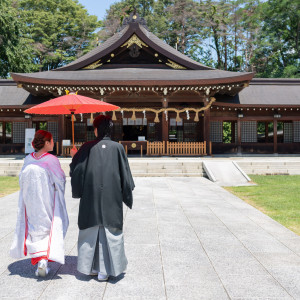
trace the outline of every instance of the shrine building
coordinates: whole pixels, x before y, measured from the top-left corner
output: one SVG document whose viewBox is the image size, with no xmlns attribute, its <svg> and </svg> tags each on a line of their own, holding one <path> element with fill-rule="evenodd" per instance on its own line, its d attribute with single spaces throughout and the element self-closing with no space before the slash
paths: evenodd
<svg viewBox="0 0 300 300">
<path fill-rule="evenodd" d="M 111 115 L 114 123 L 112 139 L 123 144 L 127 152 L 147 155 L 204 155 L 229 153 L 233 154 L 246 153 L 300 153 L 300 79 L 253 78 L 254 73 L 224 71 L 211 68 L 201 64 L 174 49 L 149 31 L 144 20 L 133 12 L 124 22 L 120 31 L 85 55 L 66 65 L 55 70 L 33 73 L 12 73 L 13 80 L 0 80 L 0 154 L 9 154 L 24 153 L 25 128 L 45 129 L 52 133 L 56 144 L 55 153 L 68 155 L 66 143 L 72 136 L 70 115 L 30 115 L 23 113 L 27 108 L 65 94 L 66 90 L 78 92 L 78 94 L 114 104 L 120 107 L 118 111 L 106 113 Z M 76 115 L 75 130 L 75 141 L 78 146 L 87 141 L 94 139 L 92 121 L 96 114 Z"/>
</svg>

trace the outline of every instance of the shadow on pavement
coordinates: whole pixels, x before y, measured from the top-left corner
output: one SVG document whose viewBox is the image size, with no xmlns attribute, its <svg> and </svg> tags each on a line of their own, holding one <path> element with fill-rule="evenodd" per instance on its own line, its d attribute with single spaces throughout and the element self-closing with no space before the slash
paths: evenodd
<svg viewBox="0 0 300 300">
<path fill-rule="evenodd" d="M 9 265 L 8 269 L 10 272 L 9 276 L 18 276 L 26 278 L 31 278 L 39 281 L 43 280 L 47 281 L 48 280 L 53 280 L 62 279 L 61 275 L 73 275 L 78 280 L 87 282 L 91 280 L 97 280 L 97 276 L 91 276 L 85 275 L 77 271 L 77 256 L 66 256 L 64 265 L 54 262 L 49 262 L 50 272 L 45 278 L 37 277 L 35 275 L 35 271 L 37 267 L 36 264 L 34 267 L 31 263 L 31 259 L 25 259 L 17 261 Z M 109 280 L 110 284 L 115 284 L 124 278 L 125 272 L 116 277 L 110 277 Z"/>
</svg>

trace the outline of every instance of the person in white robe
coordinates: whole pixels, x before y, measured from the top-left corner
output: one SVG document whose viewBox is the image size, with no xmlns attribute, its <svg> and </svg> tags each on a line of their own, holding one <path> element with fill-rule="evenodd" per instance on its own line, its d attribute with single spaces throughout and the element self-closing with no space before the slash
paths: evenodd
<svg viewBox="0 0 300 300">
<path fill-rule="evenodd" d="M 59 160 L 55 156 L 48 153 L 53 150 L 54 145 L 52 135 L 46 131 L 40 130 L 36 132 L 33 144 L 36 151 L 26 156 L 23 167 L 20 173 L 19 178 L 20 190 L 19 197 L 17 221 L 15 233 L 12 245 L 10 251 L 10 255 L 14 258 L 18 258 L 31 257 L 32 265 L 39 264 L 35 275 L 44 277 L 49 273 L 48 261 L 53 261 L 64 264 L 65 260 L 64 251 L 64 238 L 66 234 L 69 222 L 64 196 L 65 186 L 65 175 L 60 165 Z"/>
</svg>

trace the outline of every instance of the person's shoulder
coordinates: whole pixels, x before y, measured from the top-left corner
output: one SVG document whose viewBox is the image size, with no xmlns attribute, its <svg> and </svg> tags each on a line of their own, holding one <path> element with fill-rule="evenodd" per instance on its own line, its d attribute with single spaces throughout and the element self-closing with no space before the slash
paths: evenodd
<svg viewBox="0 0 300 300">
<path fill-rule="evenodd" d="M 92 141 L 85 142 L 82 146 L 81 144 L 79 151 L 80 149 L 82 153 L 82 151 L 86 151 L 88 150 L 98 143 L 100 141 L 96 140 L 92 140 Z"/>
<path fill-rule="evenodd" d="M 115 141 L 109 140 L 110 145 L 115 148 L 119 150 L 123 149 L 123 146 L 119 143 Z"/>
<path fill-rule="evenodd" d="M 47 158 L 53 162 L 58 163 L 59 163 L 59 161 L 58 157 L 52 154 L 48 153 L 47 156 Z"/>
</svg>

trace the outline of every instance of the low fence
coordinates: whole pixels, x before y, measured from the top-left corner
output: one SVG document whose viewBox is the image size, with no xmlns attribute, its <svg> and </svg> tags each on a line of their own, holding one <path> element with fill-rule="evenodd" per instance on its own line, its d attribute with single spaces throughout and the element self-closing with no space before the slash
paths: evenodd
<svg viewBox="0 0 300 300">
<path fill-rule="evenodd" d="M 205 141 L 203 142 L 167 142 L 167 155 L 185 155 L 198 156 L 207 155 L 206 150 L 206 143 Z"/>
<path fill-rule="evenodd" d="M 181 156 L 179 155 L 192 156 L 200 156 L 207 155 L 206 146 L 206 142 L 166 142 L 166 149 L 165 147 L 165 143 L 164 141 L 162 142 L 147 142 L 147 155 L 151 156 L 156 155 Z M 211 151 L 211 145 L 210 143 L 209 151 L 210 153 Z"/>
<path fill-rule="evenodd" d="M 159 156 L 163 155 L 174 156 L 200 156 L 207 155 L 206 146 L 206 142 L 174 142 L 157 141 L 153 142 L 147 142 L 147 156 Z M 62 156 L 66 157 L 70 156 L 70 151 L 72 148 L 72 146 L 62 146 Z M 211 143 L 209 143 L 209 154 L 211 154 L 212 148 Z M 77 150 L 83 143 L 76 143 Z M 140 149 L 142 155 L 143 148 L 137 148 Z M 127 145 L 124 145 L 125 149 L 127 150 Z"/>
<path fill-rule="evenodd" d="M 147 142 L 147 155 L 151 156 L 154 155 L 164 155 L 165 153 L 165 143 L 164 141 L 162 142 Z"/>
</svg>

